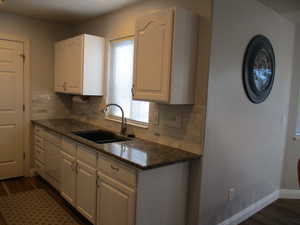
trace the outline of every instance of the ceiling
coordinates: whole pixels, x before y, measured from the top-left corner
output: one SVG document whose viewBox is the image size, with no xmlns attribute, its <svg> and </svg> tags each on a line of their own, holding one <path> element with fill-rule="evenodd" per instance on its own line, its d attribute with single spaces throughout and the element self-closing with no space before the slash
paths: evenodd
<svg viewBox="0 0 300 225">
<path fill-rule="evenodd" d="M 300 0 L 260 0 L 262 3 L 269 7 L 274 9 L 276 11 L 282 15 L 286 17 L 290 20 L 297 23 L 300 23 Z"/>
<path fill-rule="evenodd" d="M 5 4 L 0 4 L 0 12 L 9 12 L 41 19 L 54 20 L 52 21 L 71 23 L 77 23 L 112 11 L 142 0 L 5 0 Z"/>
<path fill-rule="evenodd" d="M 9 12 L 41 19 L 45 19 L 60 22 L 71 23 L 75 24 L 109 12 L 113 11 L 142 0 L 0 0 L 6 2 L 4 4 L 0 4 L 0 12 Z M 300 0 L 259 0 L 264 4 L 291 20 L 300 24 Z"/>
</svg>

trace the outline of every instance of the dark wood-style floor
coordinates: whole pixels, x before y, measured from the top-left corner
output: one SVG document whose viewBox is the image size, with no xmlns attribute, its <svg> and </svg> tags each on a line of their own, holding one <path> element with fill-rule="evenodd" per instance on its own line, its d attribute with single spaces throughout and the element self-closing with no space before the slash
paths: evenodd
<svg viewBox="0 0 300 225">
<path fill-rule="evenodd" d="M 300 200 L 287 200 L 281 199 L 272 204 L 261 211 L 240 225 L 300 225 Z M 92 225 L 84 218 L 61 197 L 58 192 L 54 189 L 42 179 L 38 177 L 33 178 L 22 178 L 0 181 L 0 196 L 33 190 L 39 188 L 46 190 L 48 194 L 64 208 L 79 224 L 86 225 Z M 7 225 L 3 219 L 0 211 L 0 225 Z"/>
<path fill-rule="evenodd" d="M 294 200 L 280 199 L 253 216 L 249 219 L 241 224 L 239 225 L 300 225 L 300 200 Z"/>
<path fill-rule="evenodd" d="M 58 192 L 43 180 L 42 178 L 38 177 L 35 177 L 31 178 L 22 178 L 12 179 L 1 181 L 0 182 L 0 196 L 4 196 L 9 194 L 13 194 L 23 192 L 30 191 L 36 189 L 43 189 L 58 203 L 62 206 L 64 210 L 74 218 L 79 224 L 86 225 L 92 225 L 73 208 L 60 196 Z M 0 211 L 0 225 L 7 225 L 2 216 Z"/>
</svg>

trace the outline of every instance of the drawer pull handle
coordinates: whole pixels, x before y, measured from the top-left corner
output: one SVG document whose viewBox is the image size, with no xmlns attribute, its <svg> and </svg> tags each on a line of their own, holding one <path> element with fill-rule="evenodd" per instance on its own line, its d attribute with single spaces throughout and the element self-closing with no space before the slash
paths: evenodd
<svg viewBox="0 0 300 225">
<path fill-rule="evenodd" d="M 72 163 L 71 167 L 73 172 L 75 171 L 77 174 L 76 166 L 77 168 L 76 162 L 72 162 Z"/>
<path fill-rule="evenodd" d="M 76 174 L 78 174 L 80 170 L 80 165 L 79 167 L 78 163 L 76 163 L 75 170 Z"/>
<path fill-rule="evenodd" d="M 98 175 L 96 182 L 98 188 L 102 187 L 101 186 L 101 181 L 99 176 Z"/>
<path fill-rule="evenodd" d="M 112 169 L 118 172 L 119 170 L 119 168 L 115 167 L 112 165 L 111 164 L 111 169 Z"/>
</svg>

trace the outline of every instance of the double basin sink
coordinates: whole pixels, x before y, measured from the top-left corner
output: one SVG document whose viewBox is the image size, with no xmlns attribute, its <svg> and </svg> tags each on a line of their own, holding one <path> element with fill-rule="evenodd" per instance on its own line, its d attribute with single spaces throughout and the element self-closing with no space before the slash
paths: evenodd
<svg viewBox="0 0 300 225">
<path fill-rule="evenodd" d="M 130 140 L 130 139 L 127 138 L 122 136 L 117 135 L 111 132 L 100 130 L 95 130 L 91 131 L 84 131 L 74 132 L 72 133 L 80 137 L 96 143 L 99 144 L 111 143 L 118 142 L 122 142 Z"/>
</svg>

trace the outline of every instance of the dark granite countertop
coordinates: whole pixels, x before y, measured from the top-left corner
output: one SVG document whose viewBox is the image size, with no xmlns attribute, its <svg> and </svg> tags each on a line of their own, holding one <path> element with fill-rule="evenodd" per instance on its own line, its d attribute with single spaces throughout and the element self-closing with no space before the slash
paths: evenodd
<svg viewBox="0 0 300 225">
<path fill-rule="evenodd" d="M 180 162 L 182 162 L 200 158 L 200 156 L 195 154 L 186 152 L 182 150 L 135 138 L 131 140 L 125 142 L 121 142 L 104 144 L 99 144 L 80 137 L 76 135 L 72 134 L 72 132 L 82 131 L 86 131 L 104 129 L 87 123 L 84 123 L 76 120 L 68 119 L 56 119 L 54 120 L 37 120 L 31 121 L 35 124 L 39 125 L 55 132 L 62 135 L 72 139 L 80 143 L 95 149 L 98 151 L 111 156 L 115 158 L 131 165 L 139 169 L 145 170 L 164 166 Z"/>
</svg>

